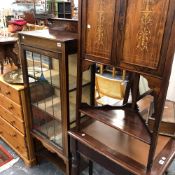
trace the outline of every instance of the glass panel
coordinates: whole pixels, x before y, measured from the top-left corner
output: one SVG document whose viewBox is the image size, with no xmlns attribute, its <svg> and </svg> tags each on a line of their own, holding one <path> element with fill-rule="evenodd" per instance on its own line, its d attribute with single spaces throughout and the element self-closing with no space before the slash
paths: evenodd
<svg viewBox="0 0 175 175">
<path fill-rule="evenodd" d="M 26 51 L 27 59 L 28 71 L 28 75 L 30 83 L 30 89 L 33 117 L 33 128 L 52 142 L 57 145 L 62 147 L 62 136 L 61 115 L 61 107 L 60 88 L 59 65 L 59 61 L 58 59 L 50 58 L 46 56 L 41 55 L 37 53 L 33 53 L 28 51 Z"/>
<path fill-rule="evenodd" d="M 75 54 L 71 55 L 70 54 L 68 58 L 69 72 L 69 101 L 70 119 L 70 123 L 73 123 L 75 121 L 76 99 L 76 89 L 77 71 L 77 55 Z M 90 70 L 88 70 L 83 73 L 83 81 L 82 98 L 82 102 L 87 103 L 89 104 L 90 100 Z"/>
</svg>

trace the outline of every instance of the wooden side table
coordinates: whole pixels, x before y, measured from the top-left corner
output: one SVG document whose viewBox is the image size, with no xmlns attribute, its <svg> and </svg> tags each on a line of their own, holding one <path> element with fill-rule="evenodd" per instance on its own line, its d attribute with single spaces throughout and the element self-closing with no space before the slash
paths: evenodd
<svg viewBox="0 0 175 175">
<path fill-rule="evenodd" d="M 1 74 L 3 74 L 4 62 L 6 60 L 7 60 L 11 63 L 12 62 L 19 68 L 20 68 L 20 64 L 19 59 L 17 55 L 13 50 L 13 47 L 14 49 L 16 43 L 17 43 L 18 38 L 14 37 L 3 37 L 1 38 L 0 39 L 0 60 L 1 70 Z"/>
</svg>

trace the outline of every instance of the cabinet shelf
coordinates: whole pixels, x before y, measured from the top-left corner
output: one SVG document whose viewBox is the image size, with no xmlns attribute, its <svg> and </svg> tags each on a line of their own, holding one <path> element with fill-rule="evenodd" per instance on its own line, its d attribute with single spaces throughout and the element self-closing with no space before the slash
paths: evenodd
<svg viewBox="0 0 175 175">
<path fill-rule="evenodd" d="M 37 110 L 36 113 L 40 115 L 44 116 L 44 115 L 48 117 L 46 118 L 53 118 L 59 121 L 61 121 L 61 102 L 57 100 L 59 99 L 56 97 L 49 97 L 45 99 L 34 104 L 33 106 L 33 110 Z M 69 109 L 71 114 L 70 118 L 70 122 L 74 121 L 75 119 L 75 102 L 74 104 L 75 99 L 74 98 L 76 97 L 72 97 L 70 100 L 70 107 Z"/>
<path fill-rule="evenodd" d="M 126 134 L 138 139 L 148 144 L 152 143 L 151 142 L 151 138 L 150 133 L 148 129 L 142 120 L 139 114 L 133 111 L 128 109 L 124 109 L 110 110 L 99 109 L 86 105 L 80 108 L 80 112 L 88 116 L 116 129 L 121 131 Z"/>
<path fill-rule="evenodd" d="M 101 154 L 106 157 L 110 158 L 111 161 L 123 167 L 129 171 L 134 173 L 135 174 L 146 174 L 146 168 L 149 149 L 149 145 L 140 141 L 137 139 L 129 137 L 125 134 L 98 121 L 91 120 L 81 125 L 82 127 L 80 131 L 76 131 L 75 128 L 70 131 L 69 130 L 69 135 L 78 140 L 79 140 L 78 144 L 80 144 L 80 145 L 85 143 L 88 147 L 92 148 L 97 152 Z M 159 136 L 155 157 L 155 159 L 159 159 L 161 155 L 162 151 L 167 149 L 167 147 L 172 146 L 175 144 L 174 140 L 173 142 L 169 137 L 161 136 Z M 170 154 L 166 157 L 171 156 L 171 152 Z M 158 165 L 158 160 L 157 163 Z"/>
<path fill-rule="evenodd" d="M 62 130 L 61 121 L 59 121 L 53 118 L 51 119 L 50 117 L 50 121 L 47 121 L 47 123 L 44 123 L 40 125 L 34 127 L 33 129 L 37 132 L 38 132 L 44 137 L 48 139 L 56 145 L 62 147 Z"/>
</svg>

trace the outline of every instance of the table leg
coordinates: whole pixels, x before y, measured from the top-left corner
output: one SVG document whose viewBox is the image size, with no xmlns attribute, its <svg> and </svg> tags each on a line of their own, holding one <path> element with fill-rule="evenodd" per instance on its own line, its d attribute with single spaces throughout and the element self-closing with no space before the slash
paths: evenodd
<svg viewBox="0 0 175 175">
<path fill-rule="evenodd" d="M 1 70 L 1 74 L 3 74 L 3 69 L 4 65 L 3 64 L 5 57 L 4 47 L 1 47 L 0 50 L 0 62 Z"/>
</svg>

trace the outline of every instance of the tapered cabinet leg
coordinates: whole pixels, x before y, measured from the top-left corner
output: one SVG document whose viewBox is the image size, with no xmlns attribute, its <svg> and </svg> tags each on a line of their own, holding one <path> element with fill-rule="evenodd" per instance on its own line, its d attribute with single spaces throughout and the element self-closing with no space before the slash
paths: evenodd
<svg viewBox="0 0 175 175">
<path fill-rule="evenodd" d="M 72 156 L 71 169 L 71 175 L 79 175 L 80 173 L 80 155 L 77 151 L 77 141 L 73 138 L 70 137 L 70 148 Z"/>
<path fill-rule="evenodd" d="M 65 175 L 71 175 L 71 160 L 68 160 L 66 163 L 66 168 Z"/>
</svg>

